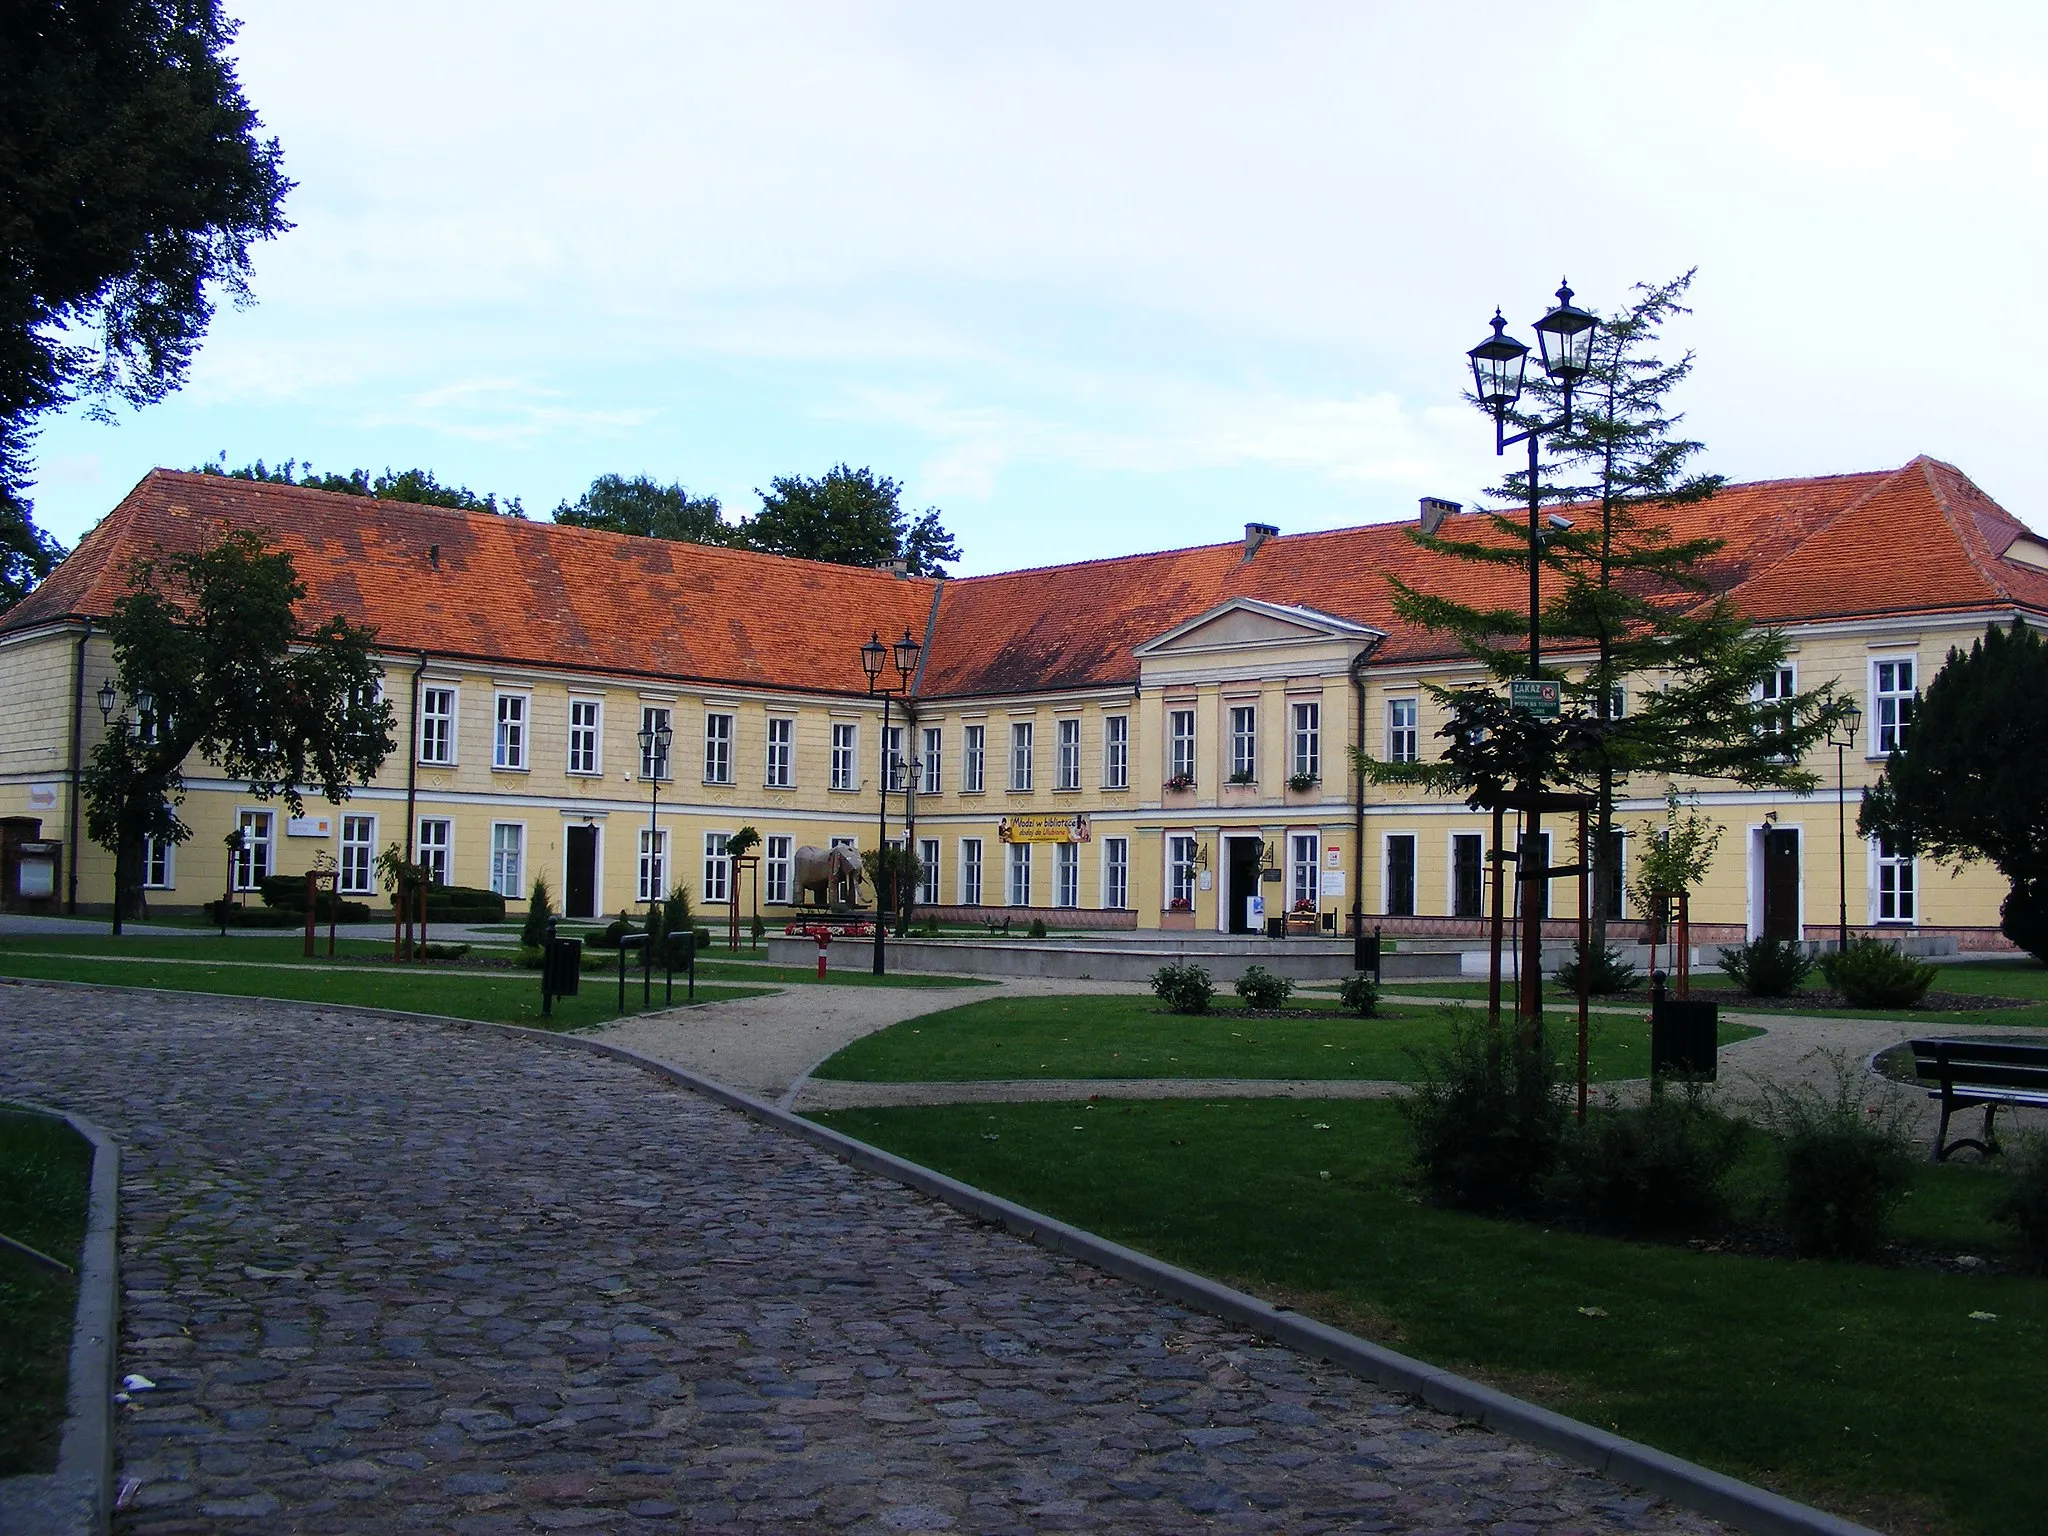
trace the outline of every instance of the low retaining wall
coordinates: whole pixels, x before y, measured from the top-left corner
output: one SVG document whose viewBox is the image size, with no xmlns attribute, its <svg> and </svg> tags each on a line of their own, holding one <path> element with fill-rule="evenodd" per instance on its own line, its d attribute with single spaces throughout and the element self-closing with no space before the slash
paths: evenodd
<svg viewBox="0 0 2048 1536">
<path fill-rule="evenodd" d="M 1095 944 L 1084 941 L 1011 942 L 892 939 L 886 941 L 885 965 L 893 971 L 1015 977 L 1144 982 L 1163 964 L 1183 960 L 1204 966 L 1218 984 L 1231 984 L 1253 963 L 1297 981 L 1336 980 L 1353 971 L 1351 947 L 1268 941 L 1266 949 L 1211 949 L 1194 942 L 1184 946 Z M 1459 976 L 1459 955 L 1394 953 L 1384 956 L 1382 974 L 1388 980 Z M 768 940 L 768 958 L 777 964 L 813 966 L 819 946 L 809 937 L 771 935 Z M 834 939 L 828 955 L 828 971 L 869 969 L 873 951 L 872 939 Z"/>
</svg>

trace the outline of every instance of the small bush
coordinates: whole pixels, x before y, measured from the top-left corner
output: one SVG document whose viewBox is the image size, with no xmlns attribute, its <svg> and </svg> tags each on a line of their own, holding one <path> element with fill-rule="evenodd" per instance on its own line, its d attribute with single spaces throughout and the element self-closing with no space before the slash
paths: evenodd
<svg viewBox="0 0 2048 1536">
<path fill-rule="evenodd" d="M 711 947 L 712 937 L 711 932 L 708 928 L 700 927 L 695 930 L 695 943 L 696 953 L 700 956 L 707 954 Z"/>
<path fill-rule="evenodd" d="M 1424 1184 L 1437 1198 L 1462 1207 L 1493 1212 L 1531 1207 L 1555 1160 L 1567 1119 L 1563 1085 L 1551 1054 L 1453 1014 L 1448 1045 L 1417 1053 L 1421 1077 L 1399 1105 L 1410 1130 L 1413 1163 Z"/>
<path fill-rule="evenodd" d="M 1199 1014 L 1207 1012 L 1215 990 L 1207 970 L 1191 963 L 1169 963 L 1155 971 L 1150 980 L 1151 989 L 1167 1006 L 1175 1014 Z"/>
<path fill-rule="evenodd" d="M 228 925 L 234 927 L 277 929 L 303 929 L 305 921 L 304 909 L 295 911 L 289 908 L 236 905 L 230 905 L 228 912 Z M 202 905 L 208 925 L 220 925 L 222 898 L 216 898 Z"/>
<path fill-rule="evenodd" d="M 421 946 L 419 950 L 420 957 L 429 960 L 443 960 L 448 961 L 459 960 L 466 956 L 472 946 L 467 943 L 428 943 Z"/>
<path fill-rule="evenodd" d="M 543 944 L 529 944 L 522 942 L 515 951 L 515 965 L 519 968 L 534 971 L 539 971 L 544 968 L 546 950 Z"/>
<path fill-rule="evenodd" d="M 304 875 L 269 875 L 257 883 L 264 908 L 296 914 L 301 926 L 308 905 Z M 317 923 L 326 923 L 331 919 L 343 922 L 360 922 L 369 920 L 369 908 L 366 903 L 339 898 L 334 892 L 323 886 L 318 892 L 314 905 Z M 248 926 L 291 926 L 266 920 Z"/>
<path fill-rule="evenodd" d="M 618 917 L 601 930 L 590 934 L 586 942 L 588 947 L 607 949 L 618 949 L 622 938 L 641 931 L 634 926 L 626 912 L 622 910 Z"/>
<path fill-rule="evenodd" d="M 1730 1211 L 1723 1185 L 1740 1154 L 1745 1132 L 1741 1123 L 1713 1108 L 1699 1084 L 1686 1083 L 1682 1092 L 1657 1092 L 1641 1107 L 1607 1107 L 1564 1136 L 1556 1166 L 1544 1187 L 1545 1200 L 1564 1218 L 1593 1227 L 1626 1234 L 1688 1233 L 1713 1230 L 1725 1224 Z"/>
<path fill-rule="evenodd" d="M 1034 918 L 1031 923 L 1028 932 L 1028 936 L 1033 939 L 1046 939 L 1048 932 L 1046 925 L 1042 919 Z"/>
<path fill-rule="evenodd" d="M 1234 984 L 1234 990 L 1249 1008 L 1268 1010 L 1282 1008 L 1293 992 L 1296 986 L 1292 979 L 1268 972 L 1261 966 L 1254 964 L 1247 967 Z"/>
<path fill-rule="evenodd" d="M 1639 973 L 1634 965 L 1623 960 L 1615 948 L 1605 946 L 1591 957 L 1587 990 L 1592 995 L 1608 995 L 1629 991 L 1639 982 Z M 1575 993 L 1578 988 L 1578 961 L 1575 955 L 1556 968 L 1553 977 L 1554 984 L 1561 989 Z"/>
<path fill-rule="evenodd" d="M 1762 1083 L 1764 1120 L 1780 1140 L 1782 1213 L 1792 1241 L 1804 1253 L 1868 1255 L 1882 1244 L 1890 1217 L 1909 1186 L 1915 1159 L 1903 1109 L 1895 1101 L 1866 1105 L 1867 1078 L 1843 1056 L 1832 1056 L 1835 1085 L 1831 1092 L 1805 1082 L 1787 1086 Z"/>
<path fill-rule="evenodd" d="M 2006 1183 L 1989 1210 L 1993 1219 L 2014 1229 L 2023 1255 L 2036 1271 L 2048 1272 L 2048 1138 L 2028 1136 L 2008 1159 Z"/>
<path fill-rule="evenodd" d="M 535 878 L 529 899 L 529 909 L 522 926 L 521 945 L 539 947 L 546 941 L 549 921 L 555 916 L 549 889 L 544 878 Z"/>
<path fill-rule="evenodd" d="M 1828 956 L 1822 962 L 1823 973 L 1848 1004 L 1855 1007 L 1910 1008 L 1921 1002 L 1937 975 L 1936 967 L 1908 958 L 1893 944 L 1867 937 L 1853 940 L 1846 949 Z"/>
<path fill-rule="evenodd" d="M 766 923 L 758 914 L 751 919 L 750 930 L 750 936 L 753 945 L 757 946 L 766 935 Z M 927 926 L 932 931 L 936 932 L 936 925 L 935 921 Z"/>
<path fill-rule="evenodd" d="M 1719 950 L 1719 968 L 1744 991 L 1755 997 L 1779 997 L 1791 995 L 1813 970 L 1814 962 L 1799 942 L 1794 940 L 1760 937 L 1738 948 Z"/>
<path fill-rule="evenodd" d="M 1357 972 L 1346 976 L 1340 985 L 1338 994 L 1341 1006 L 1363 1017 L 1377 1017 L 1380 999 L 1380 986 L 1370 973 Z"/>
</svg>

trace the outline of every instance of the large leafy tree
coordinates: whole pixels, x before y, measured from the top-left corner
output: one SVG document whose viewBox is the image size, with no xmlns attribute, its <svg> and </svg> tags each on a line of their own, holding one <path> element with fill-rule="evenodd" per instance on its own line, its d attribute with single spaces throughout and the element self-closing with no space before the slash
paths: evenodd
<svg viewBox="0 0 2048 1536">
<path fill-rule="evenodd" d="M 0 606 L 12 600 L 50 568 L 55 548 L 34 530 L 26 489 L 33 426 L 43 414 L 74 401 L 150 403 L 180 385 L 221 294 L 245 303 L 252 245 L 289 228 L 281 209 L 289 187 L 276 140 L 263 138 L 227 54 L 236 28 L 213 0 L 16 0 L 0 9 Z"/>
<path fill-rule="evenodd" d="M 281 798 L 293 814 L 301 813 L 307 788 L 338 804 L 373 776 L 394 746 L 392 707 L 378 696 L 379 669 L 371 654 L 372 632 L 337 615 L 303 633 L 294 610 L 306 595 L 288 553 L 268 548 L 254 532 L 233 531 L 210 549 L 138 561 L 109 621 L 120 691 L 131 711 L 93 750 L 82 775 L 89 836 L 116 855 L 115 924 L 139 911 L 144 838 L 183 842 L 192 830 L 180 819 L 184 765 L 195 752 L 261 799 Z"/>
<path fill-rule="evenodd" d="M 694 496 L 680 483 L 664 485 L 646 476 L 624 477 L 613 473 L 599 476 L 576 502 L 563 501 L 553 513 L 556 523 L 639 536 L 705 544 L 730 544 L 745 541 L 739 526 L 723 521 L 721 505 L 716 496 Z"/>
<path fill-rule="evenodd" d="M 1869 837 L 1882 837 L 1902 850 L 1950 861 L 1988 860 L 2012 885 L 2002 907 L 2002 932 L 2017 945 L 2048 962 L 2048 790 L 2044 790 L 2040 765 L 2048 761 L 2048 649 L 2037 632 L 2016 619 L 2008 630 L 1992 626 L 1967 654 L 1953 650 L 1918 702 L 1905 748 L 1894 751 L 1858 813 L 1858 831 Z"/>
<path fill-rule="evenodd" d="M 243 480 L 299 486 L 357 496 L 525 518 L 522 501 L 514 496 L 501 504 L 495 493 L 475 493 L 466 486 L 441 484 L 432 470 L 414 468 L 396 472 L 387 466 L 380 474 L 362 470 L 316 472 L 311 464 L 289 459 L 273 468 L 261 460 L 236 469 L 225 468 L 223 459 L 198 467 L 198 472 Z"/>
<path fill-rule="evenodd" d="M 820 478 L 785 476 L 774 478 L 768 491 L 756 491 L 763 503 L 759 513 L 742 525 L 748 546 L 759 550 L 836 563 L 880 568 L 902 559 L 911 575 L 946 575 L 944 564 L 961 559 L 957 543 L 940 522 L 936 507 L 913 516 L 900 506 L 900 484 L 865 467 L 855 470 L 842 463 Z"/>
</svg>

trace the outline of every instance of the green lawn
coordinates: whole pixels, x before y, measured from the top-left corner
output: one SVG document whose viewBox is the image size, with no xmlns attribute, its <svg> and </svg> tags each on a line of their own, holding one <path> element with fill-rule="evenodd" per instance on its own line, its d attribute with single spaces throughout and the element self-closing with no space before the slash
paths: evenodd
<svg viewBox="0 0 2048 1536">
<path fill-rule="evenodd" d="M 1046 1078 L 1255 1078 L 1412 1080 L 1417 1070 L 1412 1051 L 1445 1040 L 1450 1010 L 1418 1005 L 1393 1008 L 1387 1018 L 1359 1019 L 1318 998 L 1301 1000 L 1325 1011 L 1320 1019 L 1254 1019 L 1170 1014 L 1153 998 L 1133 995 L 1086 994 L 982 1001 L 915 1018 L 864 1038 L 832 1057 L 813 1075 L 827 1080 L 937 1082 Z M 1590 1026 L 1589 1063 L 1595 1080 L 1646 1076 L 1649 1026 L 1641 1019 L 1595 1014 Z M 1751 1027 L 1722 1025 L 1723 1044 L 1760 1033 Z"/>
<path fill-rule="evenodd" d="M 2036 1443 L 2048 1413 L 2048 1284 L 2025 1278 L 1763 1258 L 1618 1241 L 1445 1212 L 1422 1204 L 1405 1182 L 1405 1137 L 1396 1107 L 1383 1101 L 1255 1101 L 986 1105 L 819 1113 L 819 1121 L 1027 1205 L 1619 1432 L 1888 1529 L 1989 1535 L 2039 1529 L 2048 1480 Z M 1998 1252 L 1983 1209 L 1999 1174 L 1976 1167 L 1925 1166 L 1904 1209 L 1902 1236 L 1946 1248 Z"/>
<path fill-rule="evenodd" d="M 76 1299 L 75 1281 L 44 1270 L 11 1252 L 0 1252 L 0 1477 L 54 1470 L 66 1407 L 67 1364 Z M 86 1222 L 91 1155 L 89 1146 L 59 1120 L 0 1111 L 0 1232 L 76 1267 Z"/>
</svg>

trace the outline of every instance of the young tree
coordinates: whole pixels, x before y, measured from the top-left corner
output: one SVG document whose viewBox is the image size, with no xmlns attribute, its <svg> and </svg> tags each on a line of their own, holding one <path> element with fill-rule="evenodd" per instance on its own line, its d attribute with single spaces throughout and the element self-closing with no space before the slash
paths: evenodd
<svg viewBox="0 0 2048 1536">
<path fill-rule="evenodd" d="M 316 473 L 310 463 L 289 459 L 273 469 L 260 460 L 240 468 L 226 469 L 224 453 L 216 462 L 199 466 L 196 472 L 249 481 L 293 485 L 356 496 L 524 518 L 525 514 L 520 498 L 511 498 L 502 505 L 494 493 L 473 493 L 467 486 L 443 485 L 431 470 L 415 468 L 400 472 L 387 468 L 376 476 L 362 469 Z"/>
<path fill-rule="evenodd" d="M 717 545 L 743 542 L 740 528 L 723 521 L 721 505 L 715 496 L 692 496 L 681 483 L 663 485 L 644 475 L 629 479 L 615 474 L 600 475 L 574 504 L 564 500 L 554 511 L 555 523 L 667 540 Z"/>
<path fill-rule="evenodd" d="M 796 476 L 775 477 L 768 492 L 756 490 L 762 501 L 762 511 L 742 525 L 747 545 L 763 551 L 857 566 L 883 567 L 901 558 L 912 575 L 945 575 L 944 563 L 960 559 L 958 544 L 940 523 L 938 510 L 932 507 L 913 517 L 899 506 L 900 484 L 867 468 L 855 470 L 842 463 L 818 480 Z"/>
<path fill-rule="evenodd" d="M 1882 837 L 1901 850 L 1956 863 L 1977 859 L 1991 861 L 2011 883 L 2001 911 L 2001 931 L 2019 947 L 2048 962 L 2048 792 L 2043 789 L 2041 765 L 2048 760 L 2048 651 L 2039 634 L 2016 619 L 2007 631 L 1992 625 L 1967 655 L 1954 649 L 1917 703 L 1907 744 L 1894 752 L 1859 810 L 1858 831 L 1866 837 Z"/>
<path fill-rule="evenodd" d="M 210 549 L 137 562 L 109 621 L 120 691 L 135 709 L 93 749 L 83 774 L 88 834 L 116 855 L 115 932 L 123 916 L 139 912 L 144 838 L 182 843 L 191 833 L 176 811 L 183 798 L 182 766 L 195 751 L 261 799 L 281 798 L 296 816 L 309 786 L 335 804 L 372 778 L 393 747 L 393 712 L 377 693 L 380 671 L 369 652 L 373 633 L 336 615 L 309 633 L 301 633 L 293 609 L 306 595 L 287 552 L 270 550 L 255 533 L 234 530 Z"/>
</svg>

